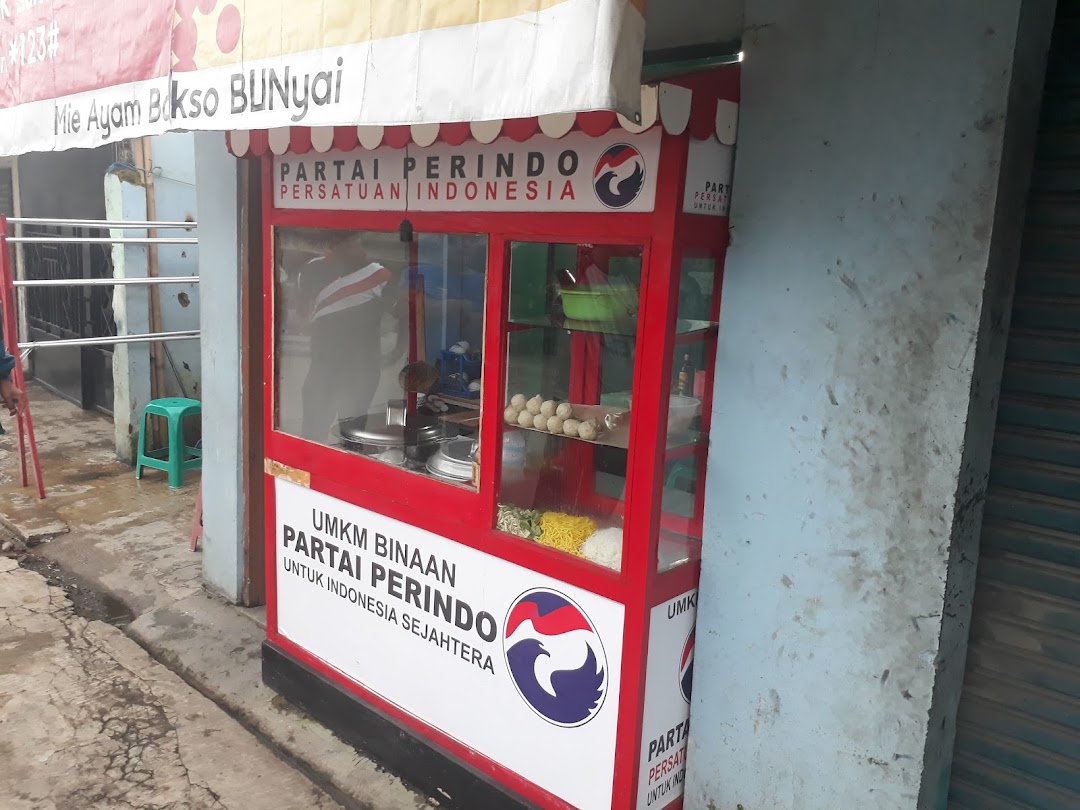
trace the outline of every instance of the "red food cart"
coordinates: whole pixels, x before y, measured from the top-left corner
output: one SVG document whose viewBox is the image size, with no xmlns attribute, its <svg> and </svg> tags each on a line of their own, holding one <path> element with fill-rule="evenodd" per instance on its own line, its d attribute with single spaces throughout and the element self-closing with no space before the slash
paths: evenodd
<svg viewBox="0 0 1080 810">
<path fill-rule="evenodd" d="M 686 757 L 705 476 L 738 87 L 738 68 L 729 66 L 643 88 L 643 119 L 634 122 L 603 112 L 497 122 L 412 127 L 303 129 L 230 134 L 232 152 L 264 161 L 266 474 L 268 606 L 265 681 L 379 760 L 453 807 L 529 806 L 604 810 L 680 805 Z"/>
</svg>

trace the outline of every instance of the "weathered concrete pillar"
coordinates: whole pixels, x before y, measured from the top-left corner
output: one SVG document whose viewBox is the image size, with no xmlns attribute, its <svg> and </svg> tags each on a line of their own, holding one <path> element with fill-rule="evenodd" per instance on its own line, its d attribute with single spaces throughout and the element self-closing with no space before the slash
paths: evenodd
<svg viewBox="0 0 1080 810">
<path fill-rule="evenodd" d="M 156 216 L 157 221 L 180 222 L 197 217 L 196 198 L 197 190 L 193 150 L 194 134 L 176 132 L 150 138 L 151 153 L 155 172 L 154 180 Z M 165 353 L 165 388 L 158 396 L 179 396 L 202 399 L 200 345 L 199 341 L 172 341 L 160 345 Z M 201 305 L 198 284 L 170 284 L 159 286 L 160 330 L 166 332 L 199 329 Z M 183 245 L 161 245 L 157 248 L 159 276 L 195 276 L 198 272 L 199 250 L 197 246 Z M 197 234 L 180 229 L 158 230 L 159 237 L 189 237 Z"/>
<path fill-rule="evenodd" d="M 944 806 L 971 604 L 981 511 L 1044 64 L 1054 8 L 1052 0 L 973 0 L 870 3 L 860 0 L 747 0 L 739 144 L 735 167 L 732 236 L 724 281 L 689 751 L 686 810 L 747 810 L 857 808 L 920 810 Z"/>
<path fill-rule="evenodd" d="M 142 411 L 151 398 L 150 343 L 116 344 L 113 355 L 114 421 L 115 448 L 119 459 L 133 464 L 135 460 Z M 113 312 L 118 335 L 149 334 L 149 288 L 142 285 L 117 285 L 113 292 Z M 104 177 L 105 216 L 110 221 L 147 221 L 145 187 L 129 182 L 114 173 Z M 145 278 L 148 273 L 148 252 L 146 246 L 117 244 L 110 247 L 114 276 L 118 278 Z M 146 237 L 147 231 L 112 231 L 112 237 Z"/>
<path fill-rule="evenodd" d="M 196 133 L 195 140 L 199 250 L 203 444 L 204 579 L 231 601 L 239 601 L 244 578 L 243 559 L 243 532 L 242 397 L 240 363 L 241 315 L 238 227 L 237 162 L 226 150 L 223 133 Z"/>
</svg>

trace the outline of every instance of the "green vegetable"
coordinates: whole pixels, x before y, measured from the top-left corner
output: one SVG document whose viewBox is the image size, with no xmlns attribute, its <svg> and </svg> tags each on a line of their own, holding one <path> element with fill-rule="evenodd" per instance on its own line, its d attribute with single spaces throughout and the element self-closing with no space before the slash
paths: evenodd
<svg viewBox="0 0 1080 810">
<path fill-rule="evenodd" d="M 497 516 L 497 528 L 501 531 L 529 540 L 535 540 L 539 538 L 541 533 L 540 521 L 541 515 L 540 511 L 526 509 L 511 505 L 499 505 Z"/>
</svg>

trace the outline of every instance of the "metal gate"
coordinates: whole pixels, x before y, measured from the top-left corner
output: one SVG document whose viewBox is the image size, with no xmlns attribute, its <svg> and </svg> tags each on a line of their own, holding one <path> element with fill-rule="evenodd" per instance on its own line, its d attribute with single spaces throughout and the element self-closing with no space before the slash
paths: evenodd
<svg viewBox="0 0 1080 810">
<path fill-rule="evenodd" d="M 1080 3 L 1061 1 L 1048 70 L 1040 132 L 1004 374 L 984 522 L 967 668 L 959 713 L 949 805 L 952 810 L 1057 810 L 1080 807 L 1080 45 Z"/>
<path fill-rule="evenodd" d="M 112 314 L 112 290 L 107 287 L 52 286 L 29 288 L 26 292 L 26 313 L 30 341 L 112 337 L 117 334 Z M 111 414 L 113 405 L 112 366 L 112 346 L 71 346 L 31 355 L 30 371 L 39 382 L 85 409 L 97 409 Z M 109 244 L 37 243 L 23 244 L 25 277 L 31 280 L 63 280 L 111 278 L 113 274 Z M 27 225 L 23 227 L 23 237 L 57 237 L 80 238 L 88 235 L 82 228 Z"/>
</svg>

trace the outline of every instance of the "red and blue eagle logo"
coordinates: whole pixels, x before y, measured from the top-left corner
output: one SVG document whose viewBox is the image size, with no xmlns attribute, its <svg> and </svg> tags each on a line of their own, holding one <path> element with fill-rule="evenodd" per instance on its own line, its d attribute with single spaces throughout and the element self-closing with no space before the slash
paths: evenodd
<svg viewBox="0 0 1080 810">
<path fill-rule="evenodd" d="M 606 656 L 597 631 L 582 609 L 566 596 L 551 590 L 537 589 L 524 593 L 513 603 L 506 617 L 503 637 L 505 658 L 513 681 L 520 695 L 535 713 L 552 724 L 564 727 L 576 727 L 589 722 L 601 709 L 608 687 Z"/>
<path fill-rule="evenodd" d="M 644 187 L 645 177 L 645 161 L 639 150 L 629 144 L 621 143 L 610 147 L 601 155 L 594 169 L 593 186 L 597 197 L 604 206 L 611 209 L 624 209 L 636 200 Z"/>
<path fill-rule="evenodd" d="M 695 638 L 695 631 L 693 628 L 684 643 L 682 654 L 680 659 L 679 680 L 680 691 L 684 699 L 687 703 L 691 703 L 691 696 L 693 673 Z"/>
</svg>

